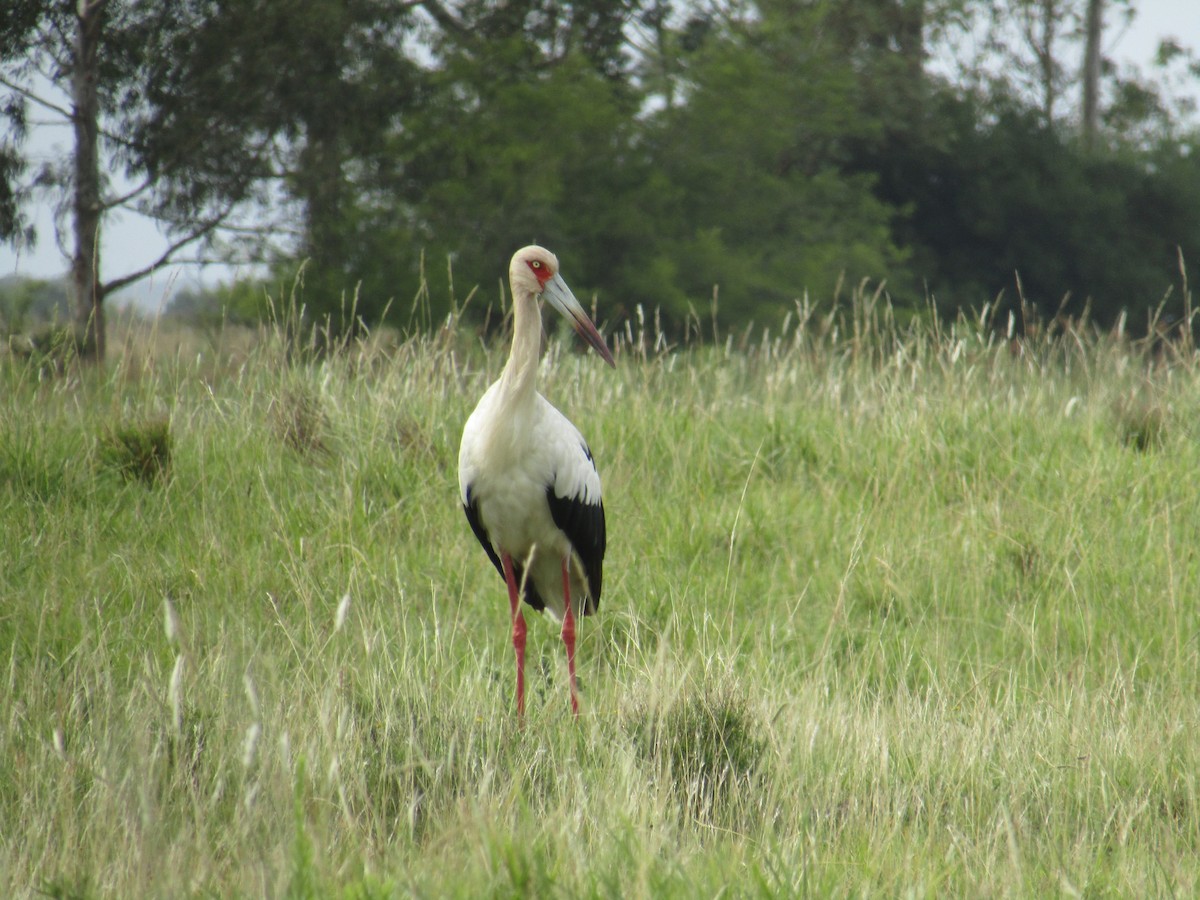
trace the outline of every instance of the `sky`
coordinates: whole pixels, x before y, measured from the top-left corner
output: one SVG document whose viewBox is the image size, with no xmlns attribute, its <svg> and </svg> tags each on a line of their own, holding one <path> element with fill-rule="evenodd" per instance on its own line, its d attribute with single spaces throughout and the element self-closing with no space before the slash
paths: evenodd
<svg viewBox="0 0 1200 900">
<path fill-rule="evenodd" d="M 1196 0 L 1133 0 L 1138 14 L 1130 27 L 1124 31 L 1110 18 L 1106 53 L 1116 59 L 1146 66 L 1151 60 L 1161 38 L 1173 36 L 1185 45 L 1200 52 L 1200 18 L 1195 9 L 1181 16 L 1181 8 L 1194 4 Z M 162 254 L 168 243 L 152 221 L 123 210 L 107 217 L 102 236 L 101 259 L 107 278 L 145 267 Z M 55 239 L 52 210 L 45 203 L 29 210 L 39 235 L 36 248 L 16 253 L 8 245 L 0 245 L 0 278 L 15 275 L 37 278 L 55 278 L 66 272 L 68 264 Z M 151 311 L 164 307 L 175 291 L 201 282 L 211 284 L 235 280 L 239 272 L 223 266 L 168 266 L 131 288 L 126 298 Z M 42 125 L 32 129 L 28 148 L 36 163 L 64 155 L 70 146 L 71 130 L 63 125 Z M 1200 97 L 1200 83 L 1194 91 Z M 118 294 L 113 300 L 122 302 Z"/>
</svg>

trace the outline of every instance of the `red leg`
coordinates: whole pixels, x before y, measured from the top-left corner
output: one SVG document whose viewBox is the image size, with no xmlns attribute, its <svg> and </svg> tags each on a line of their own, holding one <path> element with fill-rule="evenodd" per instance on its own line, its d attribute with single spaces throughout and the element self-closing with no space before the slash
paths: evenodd
<svg viewBox="0 0 1200 900">
<path fill-rule="evenodd" d="M 503 554 L 502 561 L 510 601 L 512 624 L 512 640 L 516 655 L 517 667 L 517 691 L 516 695 L 518 718 L 523 721 L 524 713 L 524 671 L 526 636 L 526 625 L 520 607 L 519 593 L 511 558 L 508 554 Z"/>
<path fill-rule="evenodd" d="M 570 695 L 572 712 L 578 718 L 579 710 L 577 694 L 575 662 L 575 640 L 576 636 L 575 621 L 572 609 L 569 580 L 569 558 L 564 558 L 562 565 L 564 608 L 565 606 L 561 635 L 567 650 Z"/>
</svg>

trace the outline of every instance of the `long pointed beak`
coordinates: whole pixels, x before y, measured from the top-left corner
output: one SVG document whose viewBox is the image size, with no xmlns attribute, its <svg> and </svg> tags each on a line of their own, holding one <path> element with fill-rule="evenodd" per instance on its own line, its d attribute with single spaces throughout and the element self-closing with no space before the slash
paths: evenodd
<svg viewBox="0 0 1200 900">
<path fill-rule="evenodd" d="M 556 274 L 542 285 L 542 295 L 557 311 L 567 318 L 577 333 L 611 366 L 615 368 L 615 362 L 603 338 L 560 274 Z"/>
</svg>

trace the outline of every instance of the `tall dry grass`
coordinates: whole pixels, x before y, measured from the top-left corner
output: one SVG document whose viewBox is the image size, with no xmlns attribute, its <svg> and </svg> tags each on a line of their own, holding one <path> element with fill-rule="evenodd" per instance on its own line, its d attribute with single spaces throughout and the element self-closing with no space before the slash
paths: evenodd
<svg viewBox="0 0 1200 900">
<path fill-rule="evenodd" d="M 0 376 L 0 643 L 7 700 L 0 707 L 0 882 L 15 896 L 390 896 L 1191 895 L 1199 886 L 1197 524 L 1200 389 L 1194 349 L 1058 328 L 1016 342 L 987 315 L 946 324 L 901 320 L 882 298 L 860 290 L 841 312 L 799 305 L 777 332 L 754 330 L 674 345 L 646 315 L 613 334 L 617 372 L 553 340 L 543 362 L 542 389 L 583 428 L 601 466 L 611 533 L 603 607 L 581 627 L 582 719 L 570 719 L 563 652 L 552 627 L 531 621 L 529 722 L 516 728 L 504 591 L 460 516 L 455 479 L 460 426 L 507 352 L 454 322 L 426 337 L 366 336 L 344 348 L 296 345 L 294 330 L 179 332 L 127 324 L 121 361 L 101 373 L 8 359 Z"/>
</svg>

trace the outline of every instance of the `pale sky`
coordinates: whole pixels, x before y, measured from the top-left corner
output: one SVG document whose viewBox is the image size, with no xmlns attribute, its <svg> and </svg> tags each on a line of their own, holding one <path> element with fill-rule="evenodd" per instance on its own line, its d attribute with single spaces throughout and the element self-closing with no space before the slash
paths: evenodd
<svg viewBox="0 0 1200 900">
<path fill-rule="evenodd" d="M 1116 45 L 1109 44 L 1106 49 L 1115 59 L 1147 65 L 1162 37 L 1173 36 L 1184 45 L 1200 52 L 1200 15 L 1193 0 L 1133 0 L 1139 15 Z M 152 222 L 129 212 L 118 212 L 106 218 L 102 239 L 102 263 L 106 277 L 115 277 L 149 264 L 163 252 L 168 242 Z M 40 278 L 54 278 L 66 271 L 68 263 L 56 243 L 51 210 L 43 206 L 30 210 L 38 231 L 38 245 L 32 250 L 16 254 L 8 245 L 0 245 L 0 278 L 14 274 Z M 194 283 L 199 277 L 209 283 L 232 280 L 238 273 L 224 267 L 214 266 L 199 270 L 194 266 L 168 267 L 140 283 L 137 289 L 139 305 L 149 309 L 161 308 L 177 288 Z M 68 127 L 47 125 L 35 129 L 31 137 L 36 165 L 38 161 L 63 155 L 71 141 Z M 1109 20 L 1110 41 L 1117 37 L 1116 22 Z M 1200 83 L 1193 92 L 1200 96 Z M 1181 8 L 1190 7 L 1189 13 L 1183 13 Z M 35 113 L 34 120 L 45 118 Z"/>
</svg>

